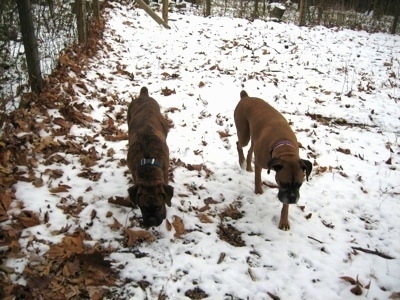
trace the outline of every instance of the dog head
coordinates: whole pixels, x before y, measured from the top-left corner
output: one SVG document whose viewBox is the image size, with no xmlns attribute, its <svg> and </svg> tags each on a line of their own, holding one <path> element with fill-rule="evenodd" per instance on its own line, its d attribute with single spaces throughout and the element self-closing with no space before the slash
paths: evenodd
<svg viewBox="0 0 400 300">
<path fill-rule="evenodd" d="M 143 225 L 146 227 L 159 226 L 166 217 L 166 205 L 171 206 L 171 201 L 173 194 L 173 187 L 169 185 L 164 184 L 154 185 L 146 185 L 138 184 L 128 189 L 130 199 L 134 206 L 139 206 L 142 214 L 143 221 Z"/>
<path fill-rule="evenodd" d="M 297 203 L 300 197 L 299 191 L 305 176 L 307 181 L 312 169 L 312 165 L 310 161 L 301 159 L 290 160 L 286 160 L 279 158 L 272 158 L 268 163 L 268 173 L 272 167 L 276 173 L 275 178 L 279 188 L 278 199 L 284 204 L 293 204 Z"/>
</svg>

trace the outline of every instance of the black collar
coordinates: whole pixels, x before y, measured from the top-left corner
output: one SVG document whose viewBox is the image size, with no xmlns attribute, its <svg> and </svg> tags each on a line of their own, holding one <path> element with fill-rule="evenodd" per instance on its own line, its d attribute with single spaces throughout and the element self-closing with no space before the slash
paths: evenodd
<svg viewBox="0 0 400 300">
<path fill-rule="evenodd" d="M 158 166 L 156 167 L 162 168 L 162 164 L 154 159 L 154 158 L 149 159 L 145 158 L 142 158 L 138 164 L 136 165 L 139 166 L 151 165 Z"/>
</svg>

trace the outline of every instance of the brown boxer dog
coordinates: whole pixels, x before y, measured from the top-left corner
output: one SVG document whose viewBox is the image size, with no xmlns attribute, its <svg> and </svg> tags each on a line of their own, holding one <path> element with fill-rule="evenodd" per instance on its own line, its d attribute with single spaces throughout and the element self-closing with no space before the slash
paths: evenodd
<svg viewBox="0 0 400 300">
<path fill-rule="evenodd" d="M 149 96 L 147 87 L 142 87 L 138 98 L 132 101 L 129 106 L 127 115 L 128 123 L 129 147 L 127 157 L 127 163 L 133 177 L 134 185 L 128 189 L 130 199 L 134 206 L 139 206 L 142 214 L 144 227 L 159 226 L 166 217 L 166 205 L 171 206 L 171 201 L 173 194 L 173 187 L 168 184 L 169 154 L 169 150 L 166 140 L 168 132 L 168 125 L 160 110 L 159 104 L 154 99 Z"/>
<path fill-rule="evenodd" d="M 279 187 L 278 198 L 283 204 L 279 225 L 279 228 L 283 230 L 289 230 L 290 226 L 288 218 L 289 204 L 294 204 L 298 202 L 300 196 L 299 190 L 306 176 L 307 181 L 313 167 L 310 161 L 299 158 L 299 146 L 295 135 L 287 121 L 278 111 L 261 99 L 253 97 L 249 97 L 245 91 L 241 91 L 240 95 L 241 99 L 237 105 L 234 112 L 234 118 L 238 136 L 237 149 L 239 157 L 239 163 L 242 168 L 246 167 L 246 171 L 253 171 L 251 166 L 253 151 L 254 153 L 255 177 L 255 194 L 263 194 L 262 186 L 261 173 L 263 168 L 268 170 L 272 169 L 276 171 L 275 179 Z M 243 147 L 247 145 L 251 139 L 251 143 L 246 160 L 243 153 Z"/>
</svg>

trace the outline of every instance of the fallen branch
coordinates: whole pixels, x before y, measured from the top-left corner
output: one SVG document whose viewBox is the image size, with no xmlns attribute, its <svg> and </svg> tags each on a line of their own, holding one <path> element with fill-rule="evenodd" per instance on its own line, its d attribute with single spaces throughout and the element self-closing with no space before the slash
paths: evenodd
<svg viewBox="0 0 400 300">
<path fill-rule="evenodd" d="M 352 247 L 353 250 L 355 250 L 367 253 L 376 255 L 386 259 L 396 259 L 393 257 L 388 255 L 377 250 L 371 250 L 359 247 Z"/>
<path fill-rule="evenodd" d="M 323 242 L 313 237 L 309 236 L 308 237 L 308 238 L 313 240 L 319 243 L 323 244 Z"/>
</svg>

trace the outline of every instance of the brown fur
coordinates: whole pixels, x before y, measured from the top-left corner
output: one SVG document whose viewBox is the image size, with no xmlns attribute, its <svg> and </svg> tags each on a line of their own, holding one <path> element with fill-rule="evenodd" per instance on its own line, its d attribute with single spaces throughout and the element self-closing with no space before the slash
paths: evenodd
<svg viewBox="0 0 400 300">
<path fill-rule="evenodd" d="M 161 114 L 159 105 L 154 99 L 149 96 L 148 91 L 146 87 L 142 87 L 139 97 L 131 102 L 128 109 L 128 122 L 129 144 L 127 162 L 133 178 L 134 186 L 128 189 L 130 198 L 134 205 L 138 205 L 142 213 L 143 223 L 146 227 L 155 226 L 159 226 L 166 217 L 166 209 L 165 205 L 171 206 L 171 199 L 173 195 L 173 188 L 168 183 L 169 157 L 169 150 L 166 140 L 168 132 L 168 126 L 166 120 Z M 142 159 L 154 159 L 159 165 L 148 163 L 141 165 L 140 163 Z"/>
<path fill-rule="evenodd" d="M 279 226 L 280 229 L 289 230 L 290 226 L 288 216 L 289 204 L 297 203 L 299 196 L 299 190 L 306 174 L 307 181 L 312 168 L 311 162 L 299 158 L 299 149 L 296 137 L 285 118 L 276 110 L 262 99 L 248 96 L 243 90 L 240 94 L 241 98 L 234 112 L 234 116 L 238 138 L 237 147 L 239 158 L 239 164 L 248 171 L 252 171 L 251 163 L 254 151 L 255 179 L 255 193 L 259 194 L 263 193 L 261 177 L 261 173 L 262 169 L 274 169 L 276 172 L 275 178 L 279 188 L 278 197 L 283 204 Z M 251 143 L 246 160 L 243 153 L 243 147 L 247 145 L 251 139 Z"/>
</svg>

